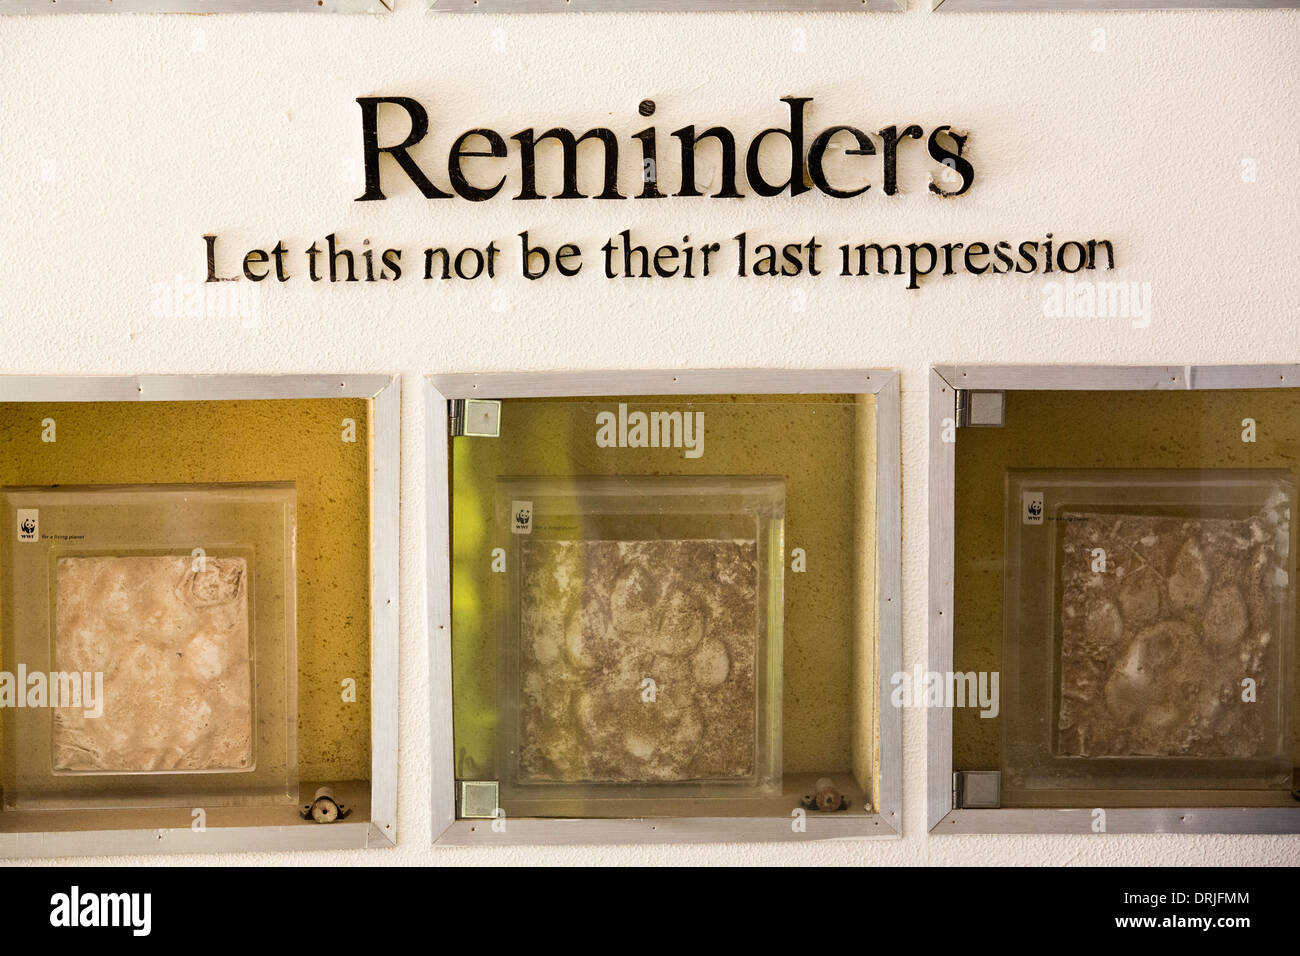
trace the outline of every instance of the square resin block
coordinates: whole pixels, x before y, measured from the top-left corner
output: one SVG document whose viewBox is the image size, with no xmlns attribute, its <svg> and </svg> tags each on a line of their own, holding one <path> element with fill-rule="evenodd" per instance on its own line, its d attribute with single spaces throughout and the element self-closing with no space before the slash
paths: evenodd
<svg viewBox="0 0 1300 956">
<path fill-rule="evenodd" d="M 1289 472 L 1276 470 L 1093 470 L 1008 472 L 1006 495 L 1005 631 L 1003 653 L 1003 755 L 1005 805 L 1014 805 L 1016 791 L 1291 789 L 1294 683 L 1294 486 Z"/>
<path fill-rule="evenodd" d="M 51 674 L 49 705 L 2 708 L 4 810 L 35 810 L 286 805 L 297 804 L 296 489 L 291 483 L 231 484 L 25 487 L 0 489 L 0 519 L 17 531 L 0 537 L 0 655 L 6 668 Z M 54 697 L 53 687 L 72 682 L 95 690 L 93 702 L 86 694 Z"/>
<path fill-rule="evenodd" d="M 1288 508 L 1274 506 L 1246 519 L 1192 519 L 1115 514 L 1065 513 L 1058 752 L 1066 755 L 1248 757 L 1269 753 L 1275 742 L 1266 739 L 1268 711 L 1243 698 L 1243 680 L 1272 693 L 1277 676 L 1271 666 L 1278 641 L 1276 608 L 1287 597 L 1288 574 L 1286 556 Z M 1108 557 L 1105 574 L 1094 570 L 1098 549 Z"/>
<path fill-rule="evenodd" d="M 87 715 L 82 707 L 57 708 L 52 716 L 55 772 L 116 773 L 249 769 L 252 765 L 252 686 L 249 648 L 248 569 L 244 557 L 196 558 L 189 555 L 59 557 L 55 563 L 55 670 L 104 674 L 102 716 Z"/>
<path fill-rule="evenodd" d="M 528 540 L 522 547 L 521 689 L 520 782 L 552 781 L 621 783 L 753 777 L 755 770 L 755 660 L 759 649 L 756 541 L 698 539 L 631 541 Z"/>
<path fill-rule="evenodd" d="M 503 810 L 549 816 L 554 801 L 585 801 L 625 797 L 645 799 L 771 794 L 781 786 L 780 744 L 784 481 L 778 477 L 502 478 L 497 484 L 496 532 L 512 554 L 502 602 L 498 682 L 502 719 L 499 766 Z"/>
</svg>

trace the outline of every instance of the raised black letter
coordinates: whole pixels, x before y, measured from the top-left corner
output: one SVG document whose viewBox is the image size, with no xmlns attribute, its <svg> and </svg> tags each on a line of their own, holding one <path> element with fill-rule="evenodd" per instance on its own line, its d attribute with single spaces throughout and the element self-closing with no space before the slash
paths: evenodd
<svg viewBox="0 0 1300 956">
<path fill-rule="evenodd" d="M 362 109 L 363 154 L 365 173 L 365 192 L 357 201 L 385 200 L 380 183 L 379 158 L 381 153 L 388 152 L 426 198 L 453 198 L 449 194 L 438 189 L 427 177 L 407 152 L 408 148 L 423 139 L 428 130 L 428 119 L 426 111 L 415 99 L 407 97 L 361 97 L 357 99 Z M 381 148 L 378 144 L 377 117 L 378 107 L 382 102 L 402 107 L 411 118 L 411 131 L 401 143 Z"/>
</svg>

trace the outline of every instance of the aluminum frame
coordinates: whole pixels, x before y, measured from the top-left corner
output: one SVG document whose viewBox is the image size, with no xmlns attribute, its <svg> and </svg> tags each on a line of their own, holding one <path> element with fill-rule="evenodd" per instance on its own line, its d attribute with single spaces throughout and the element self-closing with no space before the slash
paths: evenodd
<svg viewBox="0 0 1300 956">
<path fill-rule="evenodd" d="M 322 0 L 318 5 L 317 0 L 0 0 L 0 16 L 7 15 L 113 13 L 175 13 L 198 14 L 273 12 L 323 13 L 330 14 L 371 13 L 376 14 L 391 13 L 393 0 Z"/>
<path fill-rule="evenodd" d="M 188 827 L 40 832 L 0 833 L 0 859 L 126 854 L 201 853 L 389 847 L 396 844 L 398 725 L 398 546 L 400 483 L 400 380 L 396 375 L 333 375 L 161 375 L 128 377 L 0 376 L 0 402 L 195 401 L 343 398 L 372 398 L 371 516 L 371 819 L 366 822 L 339 822 L 327 825 L 212 827 L 197 833 Z"/>
<path fill-rule="evenodd" d="M 1300 6 L 1300 0 L 935 0 L 930 12 L 951 12 L 1080 11 L 1107 12 L 1133 10 L 1172 9 L 1183 10 L 1233 8 L 1286 8 Z"/>
<path fill-rule="evenodd" d="M 1300 387 L 1300 365 L 1166 366 L 978 366 L 943 365 L 931 367 L 929 418 L 929 576 L 928 669 L 945 674 L 953 669 L 953 636 L 955 517 L 955 442 L 944 442 L 945 419 L 954 419 L 954 389 L 1031 390 L 1196 390 Z M 927 723 L 927 829 L 933 834 L 1009 833 L 1093 833 L 1093 808 L 1050 808 L 954 809 L 952 787 L 952 708 L 930 708 Z M 1300 834 L 1300 805 L 1293 807 L 1105 808 L 1106 833 Z"/>
<path fill-rule="evenodd" d="M 836 12 L 897 12 L 906 10 L 908 0 L 426 0 L 429 13 L 514 13 L 635 12 L 802 12 L 813 11 Z"/>
<path fill-rule="evenodd" d="M 688 370 L 453 374 L 429 376 L 425 381 L 430 705 L 433 845 L 533 845 L 741 842 L 796 842 L 831 839 L 887 839 L 901 836 L 902 710 L 889 706 L 890 676 L 901 669 L 901 439 L 899 374 L 893 369 L 776 370 Z M 493 832 L 490 821 L 455 819 L 455 763 L 452 711 L 450 555 L 449 407 L 450 399 L 699 394 L 810 394 L 830 392 L 875 395 L 877 412 L 876 463 L 877 581 L 877 686 L 876 713 L 880 753 L 880 805 L 871 814 L 808 814 L 805 833 L 793 833 L 790 817 L 696 817 L 625 819 L 510 819 L 504 833 Z"/>
</svg>

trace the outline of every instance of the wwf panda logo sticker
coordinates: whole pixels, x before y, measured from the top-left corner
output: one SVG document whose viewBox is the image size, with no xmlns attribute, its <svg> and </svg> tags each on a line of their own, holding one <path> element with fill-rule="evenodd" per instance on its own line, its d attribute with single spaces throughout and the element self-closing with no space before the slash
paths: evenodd
<svg viewBox="0 0 1300 956">
<path fill-rule="evenodd" d="M 17 533 L 19 542 L 33 542 L 39 540 L 39 511 L 35 509 L 17 509 Z"/>
<path fill-rule="evenodd" d="M 1022 496 L 1023 506 L 1023 523 L 1027 525 L 1041 525 L 1044 520 L 1044 494 L 1040 491 L 1025 491 Z"/>
<path fill-rule="evenodd" d="M 511 501 L 511 520 L 512 534 L 531 534 L 533 521 L 533 505 L 531 501 Z"/>
</svg>

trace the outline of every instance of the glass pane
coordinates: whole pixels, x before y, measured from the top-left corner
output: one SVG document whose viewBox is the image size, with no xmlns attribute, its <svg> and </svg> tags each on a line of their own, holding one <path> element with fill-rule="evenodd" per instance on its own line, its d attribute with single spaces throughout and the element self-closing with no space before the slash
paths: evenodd
<svg viewBox="0 0 1300 956">
<path fill-rule="evenodd" d="M 7 748 L 4 794 L 6 809 L 130 806 L 215 806 L 246 803 L 297 803 L 295 574 L 296 504 L 293 485 L 223 485 L 4 489 L 3 516 L 20 534 L 4 537 L 4 657 L 26 672 L 27 704 L 5 703 L 5 737 L 18 745 Z M 33 708 L 30 701 L 45 674 L 43 703 Z"/>
<path fill-rule="evenodd" d="M 298 781 L 309 796 L 320 783 L 332 785 L 364 816 L 370 769 L 370 403 L 367 399 L 0 403 L 0 479 L 9 529 L 0 545 L 0 680 L 20 670 L 96 672 L 104 657 L 104 727 L 71 724 L 56 735 L 50 709 L 0 709 L 0 762 L 6 777 L 0 829 L 32 831 L 120 826 L 107 808 L 145 805 L 166 826 L 188 826 L 190 807 L 265 807 L 285 824 L 299 823 Z M 151 665 L 158 667 L 157 696 L 118 719 L 117 690 L 140 692 Z M 50 813 L 42 807 L 77 806 L 79 813 Z M 252 726 L 252 742 L 241 743 L 238 726 Z M 153 653 L 174 637 L 186 646 Z M 253 819 L 232 809 L 220 819 Z"/>
<path fill-rule="evenodd" d="M 874 401 L 863 395 L 677 396 L 507 400 L 502 403 L 499 437 L 464 437 L 451 440 L 454 720 L 458 778 L 499 781 L 502 809 L 514 816 L 746 815 L 788 812 L 826 776 L 860 809 L 870 804 L 875 762 L 873 645 L 862 634 L 875 614 L 857 581 L 874 579 Z"/>
<path fill-rule="evenodd" d="M 1002 769 L 1004 806 L 1287 805 L 1296 757 L 1294 623 L 1296 598 L 1292 515 L 1300 434 L 1300 398 L 1293 390 L 1007 392 L 1004 427 L 964 429 L 956 447 L 956 497 L 954 670 L 1002 673 L 1001 708 L 994 718 L 961 706 L 954 710 L 954 770 Z"/>
</svg>

